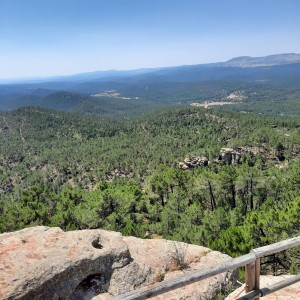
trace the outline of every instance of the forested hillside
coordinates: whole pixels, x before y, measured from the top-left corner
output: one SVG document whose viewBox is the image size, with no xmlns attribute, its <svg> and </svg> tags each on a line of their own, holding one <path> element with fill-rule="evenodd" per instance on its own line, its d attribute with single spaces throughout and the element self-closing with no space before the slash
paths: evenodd
<svg viewBox="0 0 300 300">
<path fill-rule="evenodd" d="M 51 78 L 47 81 L 38 80 L 34 82 L 7 84 L 0 84 L 0 111 L 9 111 L 27 106 L 32 106 L 58 110 L 62 111 L 122 118 L 130 118 L 148 113 L 159 108 L 174 106 L 187 107 L 191 105 L 202 105 L 208 102 L 221 109 L 271 115 L 281 115 L 289 117 L 300 117 L 300 70 L 299 55 L 293 54 L 283 54 L 259 58 L 243 57 L 235 58 L 227 62 L 210 64 L 180 66 L 154 69 L 147 69 L 124 71 L 95 72 L 58 78 Z"/>
<path fill-rule="evenodd" d="M 86 116 L 32 107 L 28 107 L 0 114 L 0 231 L 4 232 L 36 225 L 58 226 L 66 230 L 93 228 L 102 228 L 119 231 L 124 234 L 147 238 L 158 236 L 207 246 L 235 256 L 248 252 L 252 248 L 299 234 L 300 222 L 300 124 L 298 118 L 285 119 L 199 108 L 176 108 L 161 110 L 132 120 L 124 119 L 117 120 L 90 115 Z M 280 257 L 271 258 L 277 267 L 295 272 L 299 266 L 299 253 L 289 252 Z M 190 163 L 184 170 L 182 166 L 200 157 L 205 163 L 195 164 Z"/>
</svg>

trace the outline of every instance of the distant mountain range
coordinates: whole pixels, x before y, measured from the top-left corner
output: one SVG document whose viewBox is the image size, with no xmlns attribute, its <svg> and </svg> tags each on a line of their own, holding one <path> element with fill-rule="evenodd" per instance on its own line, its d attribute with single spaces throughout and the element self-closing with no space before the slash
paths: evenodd
<svg viewBox="0 0 300 300">
<path fill-rule="evenodd" d="M 60 76 L 40 78 L 22 79 L 0 80 L 0 84 L 19 83 L 31 83 L 58 82 L 62 82 L 66 83 L 70 82 L 77 83 L 91 81 L 112 81 L 116 80 L 121 82 L 123 78 L 152 75 L 157 76 L 163 75 L 177 70 L 184 71 L 186 70 L 203 69 L 221 67 L 250 68 L 291 64 L 300 63 L 300 54 L 290 53 L 280 54 L 261 57 L 256 57 L 244 56 L 233 58 L 225 62 L 181 66 L 154 68 L 144 68 L 132 70 L 111 70 L 82 73 L 66 76 Z"/>
<path fill-rule="evenodd" d="M 230 60 L 226 62 L 220 64 L 220 66 L 225 67 L 255 67 L 270 66 L 288 64 L 300 63 L 300 54 L 288 53 L 289 54 L 284 54 L 272 55 L 264 57 L 251 57 L 247 56 L 237 57 Z"/>
<path fill-rule="evenodd" d="M 147 110 L 159 107 L 173 105 L 188 105 L 193 102 L 214 101 L 224 101 L 232 92 L 243 91 L 246 101 L 271 101 L 270 99 L 282 100 L 284 98 L 294 99 L 300 92 L 300 54 L 281 54 L 262 57 L 237 57 L 226 62 L 218 63 L 180 66 L 150 69 L 143 69 L 123 71 L 104 71 L 76 74 L 71 76 L 47 78 L 25 82 L 18 82 L 7 84 L 0 84 L 0 111 L 7 111 L 26 106 L 36 106 L 65 111 L 92 113 L 104 115 L 130 115 L 134 112 L 138 114 Z"/>
</svg>

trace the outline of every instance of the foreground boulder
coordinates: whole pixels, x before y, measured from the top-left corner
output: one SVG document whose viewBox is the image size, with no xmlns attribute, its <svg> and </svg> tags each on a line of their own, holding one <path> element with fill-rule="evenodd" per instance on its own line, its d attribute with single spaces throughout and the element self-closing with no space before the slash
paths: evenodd
<svg viewBox="0 0 300 300">
<path fill-rule="evenodd" d="M 145 240 L 132 237 L 124 237 L 119 233 L 100 230 L 88 230 L 64 232 L 60 228 L 34 227 L 11 233 L 0 234 L 0 299 L 108 299 L 115 295 L 121 294 L 138 288 L 147 285 L 185 274 L 192 271 L 210 268 L 230 260 L 229 256 L 216 252 L 204 247 L 159 239 L 153 240 Z M 235 272 L 227 272 L 200 282 L 189 285 L 160 296 L 155 299 L 199 299 L 204 296 L 208 299 L 213 299 L 218 291 L 235 281 Z"/>
<path fill-rule="evenodd" d="M 104 282 L 109 282 L 111 276 L 114 269 L 123 267 L 130 262 L 130 256 L 128 248 L 122 237 L 119 233 L 103 231 L 104 230 L 78 231 L 64 232 L 58 228 L 36 227 L 26 229 L 19 231 L 0 235 L 0 299 L 62 299 L 66 298 L 73 293 L 77 286 L 85 279 L 92 274 L 101 274 L 104 278 Z"/>
</svg>

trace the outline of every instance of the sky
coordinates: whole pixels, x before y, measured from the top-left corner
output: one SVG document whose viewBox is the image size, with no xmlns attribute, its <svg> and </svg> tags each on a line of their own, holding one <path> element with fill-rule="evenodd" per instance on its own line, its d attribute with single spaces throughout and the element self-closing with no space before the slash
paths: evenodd
<svg viewBox="0 0 300 300">
<path fill-rule="evenodd" d="M 0 79 L 64 75 L 103 70 L 117 70 L 199 64 L 223 61 L 239 56 L 263 56 L 284 53 L 300 53 L 300 0 L 0 0 Z"/>
</svg>

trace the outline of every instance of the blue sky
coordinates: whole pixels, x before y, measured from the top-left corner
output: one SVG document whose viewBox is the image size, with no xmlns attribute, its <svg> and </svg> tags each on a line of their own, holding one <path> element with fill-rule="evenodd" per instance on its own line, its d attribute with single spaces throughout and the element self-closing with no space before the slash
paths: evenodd
<svg viewBox="0 0 300 300">
<path fill-rule="evenodd" d="M 90 71 L 116 69 L 129 69 L 215 62 L 228 60 L 233 57 L 246 55 L 255 56 L 292 52 L 300 54 L 300 0 L 149 0 L 0 0 L 0 78 L 64 75 Z"/>
</svg>

